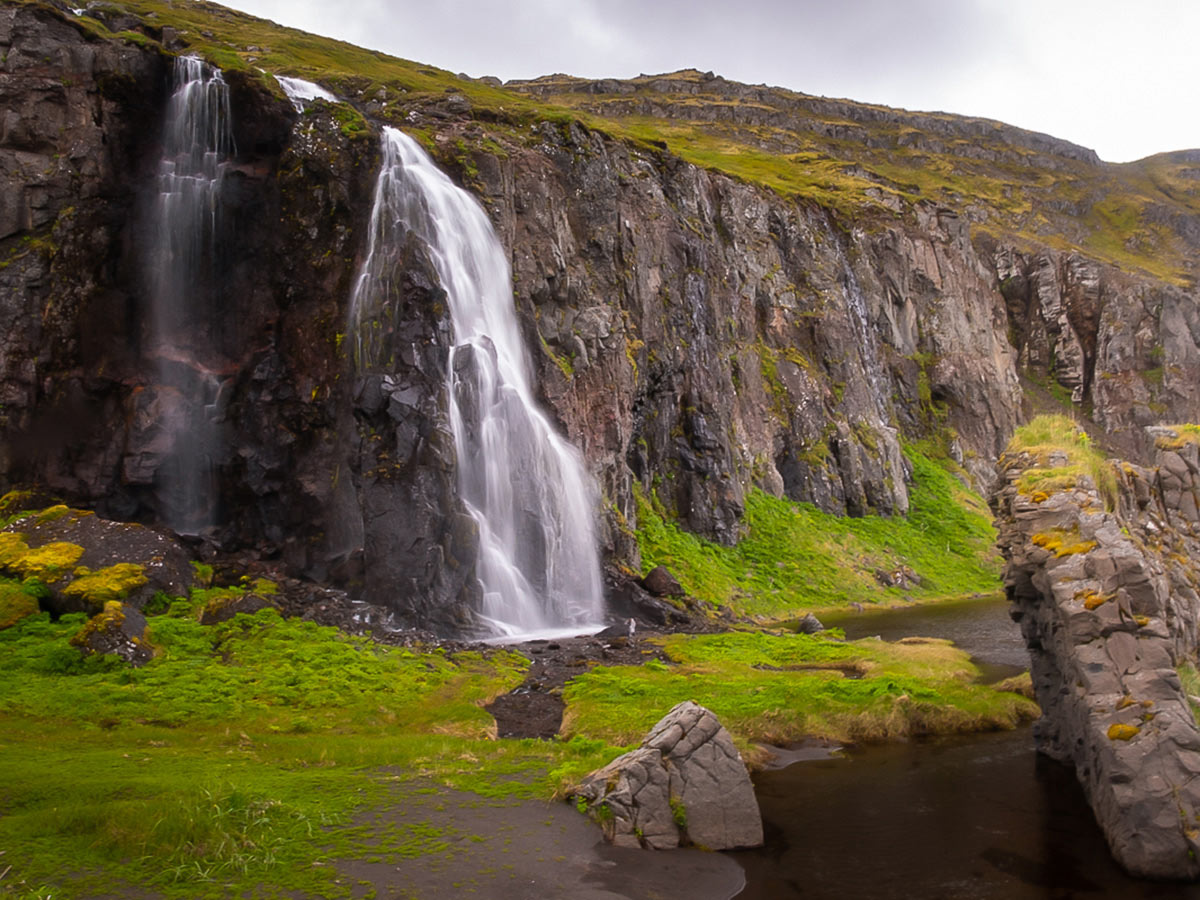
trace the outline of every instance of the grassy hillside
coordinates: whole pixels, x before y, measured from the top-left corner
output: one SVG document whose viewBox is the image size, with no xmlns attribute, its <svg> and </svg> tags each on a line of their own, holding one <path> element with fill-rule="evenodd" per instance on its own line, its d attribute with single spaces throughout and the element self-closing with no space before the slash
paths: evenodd
<svg viewBox="0 0 1200 900">
<path fill-rule="evenodd" d="M 113 34 L 96 16 L 70 17 L 81 29 L 142 44 L 159 40 L 168 25 L 185 46 L 219 65 L 260 77 L 260 70 L 318 80 L 361 109 L 373 101 L 372 117 L 409 127 L 407 113 L 445 103 L 449 92 L 467 100 L 457 111 L 515 139 L 535 140 L 528 126 L 539 121 L 575 121 L 657 152 L 666 150 L 693 163 L 793 196 L 815 202 L 860 221 L 910 216 L 914 204 L 927 203 L 959 212 L 975 231 L 1023 245 L 1073 249 L 1103 261 L 1179 284 L 1194 283 L 1200 228 L 1200 154 L 1163 154 L 1123 166 L 1099 162 L 1089 150 L 989 120 L 939 113 L 916 113 L 760 86 L 746 86 L 692 70 L 619 82 L 552 76 L 503 88 L 456 76 L 444 70 L 299 31 L 206 2 L 121 0 L 119 6 L 142 19 L 142 28 Z M 270 90 L 279 91 L 272 78 L 261 76 Z"/>
<path fill-rule="evenodd" d="M 990 513 L 980 497 L 965 488 L 951 473 L 912 448 L 908 453 L 914 472 L 908 517 L 838 517 L 808 504 L 795 504 L 757 491 L 748 498 L 746 512 L 747 536 L 733 548 L 708 542 L 677 527 L 652 501 L 641 498 L 637 538 L 645 567 L 667 565 L 690 594 L 721 607 L 762 620 L 777 621 L 798 618 L 811 611 L 861 604 L 895 605 L 911 600 L 932 601 L 999 591 L 999 561 L 993 550 L 995 536 Z M 880 578 L 901 570 L 908 574 L 907 584 L 887 585 Z"/>
</svg>

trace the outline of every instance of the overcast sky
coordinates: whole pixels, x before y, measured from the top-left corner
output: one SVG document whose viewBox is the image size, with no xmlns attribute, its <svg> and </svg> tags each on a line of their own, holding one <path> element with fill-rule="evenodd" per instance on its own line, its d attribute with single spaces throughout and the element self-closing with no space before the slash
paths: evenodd
<svg viewBox="0 0 1200 900">
<path fill-rule="evenodd" d="M 938 110 L 993 118 L 1090 146 L 1109 162 L 1127 161 L 1162 151 L 1200 147 L 1200 0 L 719 0 L 223 0 L 227 5 L 289 25 L 472 76 L 494 75 L 506 80 L 562 72 L 587 77 L 629 77 L 693 67 L 747 83 L 768 83 L 808 93 L 922 110 Z"/>
</svg>

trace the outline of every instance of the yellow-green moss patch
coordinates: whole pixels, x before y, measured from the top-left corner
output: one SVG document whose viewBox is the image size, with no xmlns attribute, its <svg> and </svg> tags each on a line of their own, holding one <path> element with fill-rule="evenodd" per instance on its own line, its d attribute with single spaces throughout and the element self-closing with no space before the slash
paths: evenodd
<svg viewBox="0 0 1200 900">
<path fill-rule="evenodd" d="M 77 544 L 66 542 L 52 542 L 36 548 L 30 548 L 20 533 L 2 533 L 0 537 L 0 569 L 21 578 L 35 578 L 45 583 L 52 583 L 65 576 L 83 554 L 84 548 Z"/>
<path fill-rule="evenodd" d="M 75 578 L 63 591 L 65 596 L 82 600 L 92 606 L 101 606 L 111 601 L 124 599 L 135 589 L 146 584 L 148 580 L 145 574 L 144 566 L 132 563 L 119 563 L 93 572 L 83 566 L 75 571 Z"/>
<path fill-rule="evenodd" d="M 1123 723 L 1115 723 L 1108 728 L 1107 737 L 1111 740 L 1119 740 L 1128 741 L 1140 733 L 1140 727 Z"/>
</svg>

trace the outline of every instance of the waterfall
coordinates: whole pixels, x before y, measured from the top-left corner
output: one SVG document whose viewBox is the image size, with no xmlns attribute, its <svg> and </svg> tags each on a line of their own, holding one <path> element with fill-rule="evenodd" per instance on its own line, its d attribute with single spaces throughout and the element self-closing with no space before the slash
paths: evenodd
<svg viewBox="0 0 1200 900">
<path fill-rule="evenodd" d="M 593 490 L 578 453 L 558 435 L 535 404 L 513 304 L 512 280 L 505 253 L 482 207 L 468 194 L 453 184 L 411 138 L 392 128 L 383 129 L 383 162 L 376 186 L 367 257 L 351 300 L 351 324 L 360 365 L 378 367 L 384 354 L 378 318 L 391 292 L 389 246 L 396 246 L 406 233 L 414 233 L 427 245 L 449 306 L 455 342 L 450 359 L 449 392 L 450 417 L 457 454 L 459 496 L 478 524 L 480 543 L 477 571 L 483 592 L 482 616 L 498 635 L 526 635 L 560 629 L 599 627 L 603 612 L 602 588 L 592 520 Z"/>
<path fill-rule="evenodd" d="M 275 75 L 277 81 L 297 112 L 302 113 L 307 103 L 318 98 L 330 102 L 337 102 L 337 97 L 318 84 L 298 78 Z"/>
<path fill-rule="evenodd" d="M 161 157 L 158 168 L 147 260 L 147 279 L 152 327 L 151 353 L 155 361 L 158 386 L 157 414 L 162 432 L 163 455 L 156 481 L 164 521 L 180 533 L 198 533 L 216 523 L 217 486 L 214 460 L 220 451 L 219 421 L 220 380 L 213 362 L 212 332 L 220 312 L 216 298 L 222 183 L 228 160 L 234 152 L 228 89 L 219 71 L 197 57 L 176 58 L 173 91 L 167 108 Z"/>
</svg>

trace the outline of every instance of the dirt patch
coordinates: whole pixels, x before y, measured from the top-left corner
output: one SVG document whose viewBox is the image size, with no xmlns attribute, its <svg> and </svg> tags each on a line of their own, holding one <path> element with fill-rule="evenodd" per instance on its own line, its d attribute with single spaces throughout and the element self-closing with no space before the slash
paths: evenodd
<svg viewBox="0 0 1200 900">
<path fill-rule="evenodd" d="M 685 896 L 691 900 L 727 900 L 740 892 L 746 882 L 740 865 L 727 856 L 695 850 L 676 850 L 669 853 L 614 848 L 604 842 L 599 829 L 567 804 L 541 801 L 497 801 L 446 789 L 425 793 L 398 786 L 396 802 L 367 816 L 366 822 L 380 838 L 374 852 L 359 859 L 333 861 L 342 883 L 350 886 L 354 898 L 376 897 L 380 900 L 440 900 L 444 898 L 478 897 L 490 900 L 518 900 L 562 898 L 573 900 L 663 900 Z"/>
<path fill-rule="evenodd" d="M 496 698 L 487 708 L 496 720 L 498 737 L 551 739 L 559 732 L 564 708 L 562 690 L 567 681 L 596 665 L 639 665 L 650 659 L 664 659 L 661 648 L 644 640 L 659 633 L 650 631 L 631 638 L 623 636 L 612 638 L 586 637 L 548 641 L 538 640 L 509 647 L 532 660 L 525 681 L 511 692 Z"/>
</svg>

